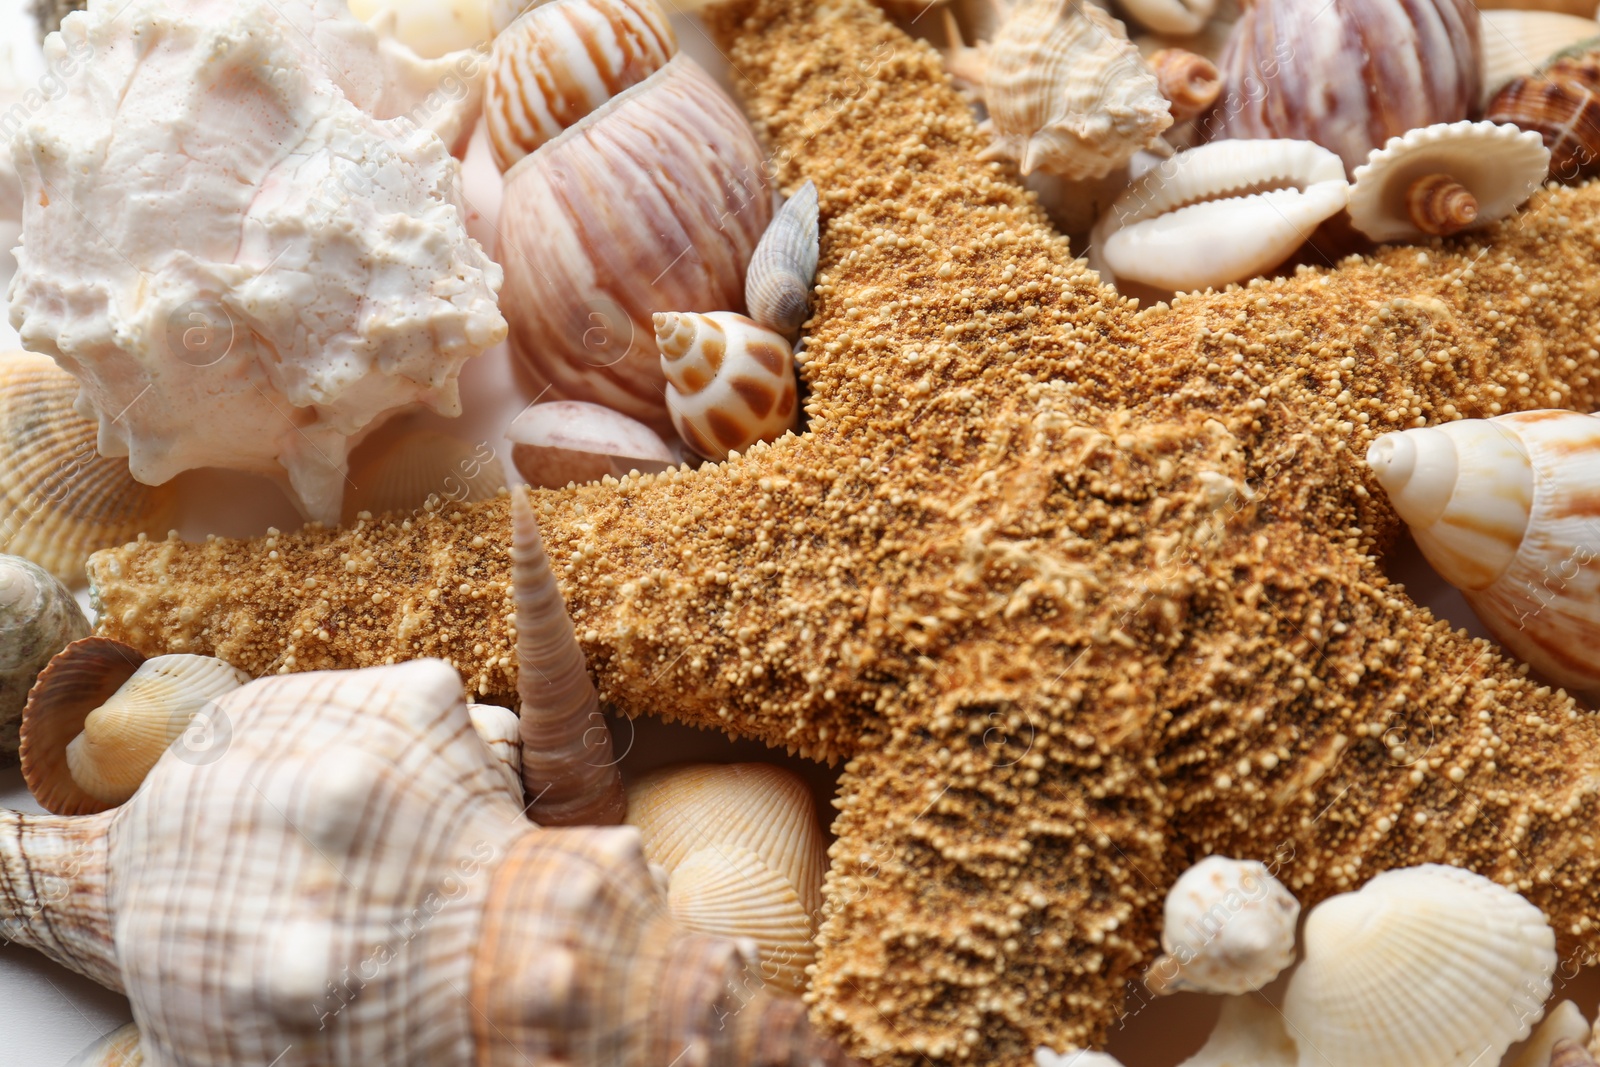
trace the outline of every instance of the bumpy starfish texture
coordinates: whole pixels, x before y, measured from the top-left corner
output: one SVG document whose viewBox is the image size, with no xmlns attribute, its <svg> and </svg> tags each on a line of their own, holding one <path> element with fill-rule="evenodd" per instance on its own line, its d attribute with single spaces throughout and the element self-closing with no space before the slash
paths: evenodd
<svg viewBox="0 0 1600 1067">
<path fill-rule="evenodd" d="M 1361 460 L 1369 442 L 1388 429 L 1525 408 L 1597 406 L 1600 356 L 1592 344 L 1600 298 L 1600 187 L 1541 193 L 1522 215 L 1480 234 L 1140 310 L 1098 285 L 1009 172 L 977 161 L 984 145 L 931 50 L 910 41 L 861 0 L 753 0 L 713 18 L 785 189 L 815 180 L 824 218 L 821 276 L 804 359 L 810 430 L 722 464 L 535 495 L 549 552 L 604 699 L 630 714 L 653 713 L 847 762 L 810 998 L 815 1015 L 876 1064 L 1028 1064 L 1035 1046 L 1088 1045 L 1103 1038 L 1156 946 L 1162 896 L 1179 871 L 1208 852 L 1262 860 L 1308 905 L 1386 868 L 1428 861 L 1465 865 L 1513 886 L 1543 908 L 1575 961 L 1600 949 L 1588 887 L 1600 873 L 1600 724 L 1566 697 L 1413 604 L 1380 568 L 1399 526 Z M 98 555 L 90 566 L 106 632 L 146 651 L 212 652 L 255 674 L 444 655 L 486 696 L 515 693 L 504 500 L 249 542 L 145 543 Z"/>
</svg>

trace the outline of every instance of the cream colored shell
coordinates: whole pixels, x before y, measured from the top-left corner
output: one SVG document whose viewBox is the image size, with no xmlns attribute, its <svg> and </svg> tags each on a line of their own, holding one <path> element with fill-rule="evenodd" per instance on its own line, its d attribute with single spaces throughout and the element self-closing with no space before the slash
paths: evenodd
<svg viewBox="0 0 1600 1067">
<path fill-rule="evenodd" d="M 88 635 L 91 626 L 72 595 L 55 577 L 33 562 L 16 556 L 0 555 L 0 765 L 14 762 L 18 753 L 20 723 L 30 690 L 39 672 L 67 645 Z"/>
<path fill-rule="evenodd" d="M 1122 9 L 1149 32 L 1179 36 L 1198 34 L 1215 13 L 1217 0 L 1122 0 Z"/>
<path fill-rule="evenodd" d="M 1506 1067 L 1554 1067 L 1551 1054 L 1558 1042 L 1569 1041 L 1579 1046 L 1586 1045 L 1591 1035 L 1591 1026 L 1577 1005 L 1572 1000 L 1562 1000 L 1548 1012 L 1529 1038 L 1509 1061 Z"/>
<path fill-rule="evenodd" d="M 523 798 L 520 720 L 517 713 L 498 705 L 469 704 L 468 709 L 473 727 L 504 771 L 508 785 L 516 797 Z"/>
<path fill-rule="evenodd" d="M 397 40 L 421 56 L 431 58 L 481 45 L 494 35 L 486 0 L 348 0 L 351 12 Z"/>
<path fill-rule="evenodd" d="M 748 938 L 758 946 L 762 977 L 782 990 L 798 994 L 805 990 L 806 968 L 815 962 L 814 921 L 802 902 L 795 884 L 746 847 L 733 843 L 721 843 L 688 853 L 668 876 L 668 904 L 675 917 L 690 929 L 736 939 Z"/>
<path fill-rule="evenodd" d="M 1548 60 L 1557 53 L 1591 42 L 1600 43 L 1600 22 L 1595 21 L 1592 10 L 1581 16 L 1552 11 L 1506 9 L 1481 11 L 1482 67 L 1482 87 L 1480 93 L 1480 107 L 1486 105 L 1500 89 L 1518 78 L 1534 74 Z"/>
<path fill-rule="evenodd" d="M 663 375 L 667 378 L 666 401 L 674 427 L 689 447 L 703 457 L 720 461 L 734 451 L 743 452 L 759 441 L 770 441 L 799 428 L 798 388 L 792 350 L 784 337 L 744 316 L 730 312 L 656 314 L 653 319 Z"/>
<path fill-rule="evenodd" d="M 675 454 L 651 427 L 602 405 L 578 401 L 548 401 L 530 405 L 509 424 L 504 435 L 513 443 L 512 460 L 523 480 L 536 487 L 559 488 L 569 484 L 596 481 L 608 475 L 621 478 L 634 469 L 642 473 L 658 473 L 675 464 Z"/>
<path fill-rule="evenodd" d="M 1508 216 L 1539 188 L 1548 173 L 1550 154 L 1538 133 L 1506 124 L 1465 121 L 1416 129 L 1391 139 L 1354 172 L 1348 207 L 1353 226 L 1376 241 L 1412 240 L 1428 236 L 1407 205 L 1407 194 L 1414 182 L 1431 175 L 1447 175 L 1470 191 L 1477 204 L 1477 219 L 1465 229 L 1476 229 Z"/>
<path fill-rule="evenodd" d="M 364 512 L 370 517 L 392 512 L 414 512 L 452 502 L 475 502 L 492 498 L 507 485 L 501 464 L 492 447 L 485 440 L 472 445 L 461 438 L 431 430 L 413 431 L 379 449 L 371 442 L 359 449 L 352 462 L 341 518 L 348 525 Z"/>
<path fill-rule="evenodd" d="M 1145 984 L 1159 994 L 1187 988 L 1210 993 L 1242 994 L 1264 987 L 1294 960 L 1296 924 L 1301 910 L 1294 896 L 1259 862 L 1210 856 L 1190 867 L 1178 878 L 1165 900 L 1162 944 L 1165 954 L 1151 966 Z"/>
</svg>

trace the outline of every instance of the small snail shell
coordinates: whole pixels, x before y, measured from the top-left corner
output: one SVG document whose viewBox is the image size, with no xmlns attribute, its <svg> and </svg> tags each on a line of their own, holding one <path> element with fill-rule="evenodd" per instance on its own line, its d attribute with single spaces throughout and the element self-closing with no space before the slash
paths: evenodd
<svg viewBox="0 0 1600 1067">
<path fill-rule="evenodd" d="M 1426 234 L 1444 236 L 1456 233 L 1472 225 L 1478 219 L 1479 205 L 1471 190 L 1450 175 L 1432 174 L 1418 178 L 1409 187 L 1406 194 L 1407 209 L 1413 223 Z"/>
<path fill-rule="evenodd" d="M 71 643 L 89 635 L 90 625 L 73 597 L 57 579 L 35 563 L 17 556 L 0 555 L 0 763 L 14 762 L 18 750 L 20 725 L 27 699 L 36 678 L 54 656 Z"/>
<path fill-rule="evenodd" d="M 1185 122 L 1202 114 L 1214 104 L 1221 90 L 1221 76 L 1215 64 L 1203 56 L 1182 49 L 1169 48 L 1160 50 L 1148 57 L 1147 63 L 1156 75 L 1160 92 L 1169 102 L 1174 122 Z"/>
<path fill-rule="evenodd" d="M 1187 988 L 1212 993 L 1243 994 L 1265 986 L 1293 961 L 1300 904 L 1262 863 L 1210 856 L 1184 871 L 1167 895 L 1162 943 L 1166 954 L 1152 964 L 1145 984 L 1158 995 Z"/>
<path fill-rule="evenodd" d="M 769 441 L 798 428 L 797 390 L 792 351 L 786 339 L 744 316 L 729 312 L 703 313 L 658 313 L 653 317 L 663 372 L 668 381 L 667 402 L 674 426 L 692 450 L 710 459 L 724 460 L 730 451 L 742 451 L 759 441 Z"/>
<path fill-rule="evenodd" d="M 780 209 L 757 245 L 746 276 L 746 301 L 750 319 L 789 338 L 795 336 L 806 319 L 819 256 L 818 197 L 814 183 L 808 180 Z"/>
<path fill-rule="evenodd" d="M 1568 411 L 1534 411 L 1384 434 L 1370 448 L 1366 459 L 1400 518 L 1410 526 L 1418 547 L 1443 578 L 1458 587 L 1490 631 L 1508 650 L 1560 685 L 1580 691 L 1600 692 L 1600 666 L 1592 652 L 1600 643 L 1600 539 L 1594 531 L 1593 516 L 1600 497 L 1600 418 Z"/>
</svg>

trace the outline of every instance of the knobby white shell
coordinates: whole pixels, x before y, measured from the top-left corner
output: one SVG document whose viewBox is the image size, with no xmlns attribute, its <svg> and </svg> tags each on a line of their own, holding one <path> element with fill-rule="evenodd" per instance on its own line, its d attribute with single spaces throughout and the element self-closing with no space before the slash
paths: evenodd
<svg viewBox="0 0 1600 1067">
<path fill-rule="evenodd" d="M 1540 187 L 1548 173 L 1550 154 L 1539 133 L 1504 124 L 1465 121 L 1416 129 L 1391 139 L 1354 172 L 1348 207 L 1353 226 L 1376 241 L 1417 239 L 1431 234 L 1476 229 L 1510 215 Z M 1469 192 L 1475 204 L 1475 220 L 1445 229 L 1435 228 L 1407 202 L 1414 183 L 1434 175 L 1445 175 Z"/>
<path fill-rule="evenodd" d="M 1308 239 L 1319 224 L 1344 208 L 1350 191 L 1338 156 L 1308 141 L 1219 141 L 1186 151 L 1152 168 L 1129 186 L 1095 226 L 1091 242 L 1090 264 L 1113 276 L 1168 291 L 1189 291 L 1244 280 L 1280 263 Z"/>
<path fill-rule="evenodd" d="M 516 713 L 499 705 L 469 704 L 468 709 L 473 727 L 505 772 L 508 786 L 518 798 L 523 798 L 520 720 Z"/>
<path fill-rule="evenodd" d="M 1147 986 L 1159 994 L 1187 988 L 1211 993 L 1242 994 L 1265 986 L 1293 961 L 1300 904 L 1262 863 L 1210 856 L 1184 871 L 1166 897 L 1162 941 L 1165 954 L 1154 963 L 1146 977 Z"/>
<path fill-rule="evenodd" d="M 1215 12 L 1217 0 L 1123 0 L 1122 6 L 1127 14 L 1151 32 L 1182 36 L 1199 33 Z"/>
<path fill-rule="evenodd" d="M 818 198 L 814 183 L 809 180 L 778 211 L 757 246 L 747 271 L 745 293 L 749 317 L 759 324 L 789 337 L 795 336 L 806 318 L 819 255 Z"/>
<path fill-rule="evenodd" d="M 1512 891 L 1478 875 L 1452 867 L 1429 865 L 1385 871 L 1370 880 L 1361 890 L 1329 898 L 1309 913 L 1304 930 L 1303 959 L 1289 983 L 1282 1012 L 1299 1046 L 1299 1067 L 1334 1062 L 1380 1067 L 1411 1067 L 1422 1062 L 1443 1067 L 1496 1062 L 1512 1043 L 1528 1035 L 1550 993 L 1556 958 L 1554 934 L 1539 909 Z"/>
<path fill-rule="evenodd" d="M 1600 418 L 1568 411 L 1534 411 L 1500 416 L 1489 420 L 1466 420 L 1383 435 L 1370 447 L 1367 459 L 1400 518 L 1407 523 L 1419 548 L 1440 575 L 1458 589 L 1501 644 L 1556 683 L 1578 691 L 1600 692 L 1600 665 L 1592 651 L 1600 645 L 1600 558 L 1593 527 L 1600 491 Z"/>
<path fill-rule="evenodd" d="M 474 445 L 456 437 L 430 430 L 411 431 L 386 447 L 374 450 L 372 442 L 360 449 L 352 464 L 341 519 L 348 525 L 364 512 L 371 516 L 400 511 L 417 511 L 449 502 L 468 503 L 491 499 L 507 484 L 500 461 L 486 441 Z"/>
<path fill-rule="evenodd" d="M 519 473 L 531 486 L 551 488 L 596 481 L 608 475 L 620 478 L 635 469 L 642 473 L 660 473 L 676 462 L 675 454 L 651 427 L 602 405 L 579 401 L 549 401 L 528 406 L 508 425 L 504 436 L 513 443 L 512 460 Z"/>
<path fill-rule="evenodd" d="M 35 563 L 17 556 L 0 555 L 0 764 L 13 762 L 18 752 L 20 722 L 29 692 L 39 672 L 68 644 L 87 636 L 91 627 L 73 596 L 57 579 Z"/>
<path fill-rule="evenodd" d="M 1534 74 L 1544 63 L 1557 53 L 1591 42 L 1600 43 L 1600 23 L 1593 18 L 1546 10 L 1505 9 L 1480 11 L 1482 50 L 1482 84 L 1479 107 L 1487 105 L 1499 90 L 1518 78 Z"/>
<path fill-rule="evenodd" d="M 720 460 L 759 441 L 770 441 L 798 428 L 797 384 L 792 351 L 785 338 L 742 315 L 730 312 L 703 313 L 656 313 L 653 318 L 662 371 L 667 380 L 666 399 L 673 424 L 689 447 L 706 458 Z"/>
<path fill-rule="evenodd" d="M 1563 1000 L 1548 1012 L 1543 1020 L 1509 1063 L 1507 1067 L 1552 1067 L 1552 1053 L 1556 1044 L 1562 1041 L 1570 1041 L 1582 1046 L 1588 1042 L 1591 1032 L 1590 1024 L 1573 1001 Z"/>
</svg>

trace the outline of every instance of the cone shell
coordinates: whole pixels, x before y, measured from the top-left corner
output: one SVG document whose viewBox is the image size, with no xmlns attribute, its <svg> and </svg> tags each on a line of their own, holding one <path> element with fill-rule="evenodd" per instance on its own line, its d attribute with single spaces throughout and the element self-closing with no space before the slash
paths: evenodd
<svg viewBox="0 0 1600 1067">
<path fill-rule="evenodd" d="M 1410 129 L 1465 119 L 1478 103 L 1480 79 L 1480 31 L 1477 9 L 1469 0 L 1339 0 L 1317 5 L 1298 0 L 1257 0 L 1243 9 L 1218 65 L 1224 80 L 1223 100 L 1204 121 L 1215 139 L 1293 138 L 1312 141 L 1339 154 L 1348 170 L 1363 164 L 1371 151 Z"/>
<path fill-rule="evenodd" d="M 772 215 L 762 170 L 764 155 L 743 115 L 703 69 L 680 53 L 649 78 L 623 92 L 508 171 L 499 228 L 506 279 L 501 301 L 511 321 L 511 349 L 547 399 L 585 400 L 611 407 L 665 435 L 671 428 L 650 314 L 661 309 L 708 310 L 741 306 L 747 264 Z"/>
<path fill-rule="evenodd" d="M 1166 895 L 1162 941 L 1166 955 L 1155 962 L 1146 978 L 1146 985 L 1159 994 L 1186 988 L 1211 993 L 1242 994 L 1263 988 L 1294 960 L 1299 903 L 1262 863 L 1211 856 L 1186 870 Z"/>
<path fill-rule="evenodd" d="M 1552 11 L 1522 10 L 1485 10 L 1481 12 L 1482 72 L 1481 104 L 1485 105 L 1505 86 L 1518 78 L 1532 75 L 1558 53 L 1600 43 L 1600 23 L 1593 18 L 1593 9 L 1581 16 Z"/>
<path fill-rule="evenodd" d="M 1431 234 L 1478 228 L 1506 217 L 1529 198 L 1545 180 L 1551 157 L 1538 134 L 1509 125 L 1486 122 L 1459 122 L 1416 129 L 1390 140 L 1355 171 L 1348 209 L 1354 226 L 1376 241 L 1414 240 Z M 1437 176 L 1454 181 L 1475 203 L 1473 218 L 1452 229 L 1446 226 L 1449 202 L 1454 190 L 1418 190 L 1418 181 Z M 1414 205 L 1413 196 L 1423 197 Z"/>
<path fill-rule="evenodd" d="M 1214 63 L 1203 56 L 1181 49 L 1161 49 L 1146 60 L 1157 77 L 1159 91 L 1169 102 L 1172 116 L 1175 122 L 1185 122 L 1205 112 L 1214 104 L 1221 90 L 1221 76 Z"/>
<path fill-rule="evenodd" d="M 492 154 L 502 173 L 624 90 L 642 81 L 663 66 L 677 51 L 677 40 L 664 12 L 654 0 L 557 0 L 538 5 L 495 38 L 485 98 L 485 117 Z"/>
<path fill-rule="evenodd" d="M 175 513 L 175 496 L 171 487 L 149 487 L 136 482 L 129 473 L 127 459 L 106 459 L 96 452 L 97 423 L 78 414 L 73 406 L 79 390 L 75 379 L 46 356 L 14 351 L 0 356 L 0 551 L 32 559 L 72 588 L 83 584 L 86 557 L 102 548 L 119 547 L 143 534 L 160 535 L 167 531 Z"/>
<path fill-rule="evenodd" d="M 504 434 L 513 443 L 512 461 L 524 481 L 536 487 L 554 488 L 596 481 L 608 475 L 621 478 L 633 470 L 657 474 L 677 462 L 673 452 L 653 429 L 641 422 L 601 405 L 578 401 L 553 401 L 530 405 L 513 420 Z"/>
<path fill-rule="evenodd" d="M 13 763 L 18 753 L 20 724 L 29 693 L 39 672 L 70 643 L 88 636 L 91 627 L 74 598 L 57 579 L 35 563 L 17 556 L 0 555 L 0 764 Z"/>
<path fill-rule="evenodd" d="M 46 810 L 61 815 L 86 815 L 108 810 L 112 805 L 88 793 L 74 780 L 67 762 L 67 747 L 81 732 L 90 713 L 110 700 L 146 659 L 132 647 L 107 638 L 89 637 L 69 645 L 39 676 L 24 712 L 21 735 L 21 761 L 23 775 L 36 801 Z"/>
<path fill-rule="evenodd" d="M 1096 7 L 1071 0 L 1021 0 L 1012 8 L 989 49 L 984 94 L 995 139 L 986 157 L 1016 159 L 1025 175 L 1038 169 L 1071 180 L 1100 177 L 1131 159 L 1136 152 L 1151 145 L 1173 123 L 1167 101 L 1160 93 L 1155 76 L 1141 60 L 1120 22 Z"/>
<path fill-rule="evenodd" d="M 668 903 L 673 915 L 688 929 L 737 940 L 747 938 L 755 942 L 760 953 L 762 977 L 782 991 L 799 994 L 805 990 L 806 968 L 815 961 L 812 919 L 802 903 L 793 883 L 747 848 L 734 844 L 722 844 L 692 851 L 677 866 L 669 878 Z"/>
<path fill-rule="evenodd" d="M 1304 958 L 1288 987 L 1282 1012 L 1299 1046 L 1301 1067 L 1328 1062 L 1387 1067 L 1411 1067 L 1422 1062 L 1444 1067 L 1496 1062 L 1513 1042 L 1526 1037 L 1549 995 L 1556 959 L 1554 935 L 1540 910 L 1513 892 L 1475 874 L 1454 868 L 1429 865 L 1383 872 L 1357 892 L 1332 897 L 1310 912 L 1304 928 Z"/>
<path fill-rule="evenodd" d="M 732 311 L 705 313 L 657 313 L 653 320 L 663 373 L 667 379 L 666 397 L 673 424 L 689 447 L 709 459 L 724 460 L 731 451 L 744 451 L 759 441 L 771 441 L 799 427 L 798 390 L 792 351 L 784 337 Z"/>
<path fill-rule="evenodd" d="M 1515 79 L 1497 92 L 1485 109 L 1485 120 L 1509 124 L 1539 133 L 1551 154 L 1549 177 L 1566 183 L 1594 173 L 1600 160 L 1600 54 L 1591 52 L 1576 56 L 1565 56 L 1556 60 L 1538 74 Z"/>
<path fill-rule="evenodd" d="M 131 1023 L 105 1036 L 66 1067 L 142 1067 L 145 1061 L 141 1051 L 141 1038 L 136 1024 Z"/>
<path fill-rule="evenodd" d="M 814 183 L 808 180 L 780 209 L 759 242 L 747 272 L 745 293 L 750 318 L 761 325 L 789 337 L 795 336 L 806 319 L 819 256 L 818 197 Z"/>
<path fill-rule="evenodd" d="M 474 446 L 461 439 L 432 430 L 412 431 L 384 449 L 363 448 L 352 462 L 341 521 L 350 525 L 362 512 L 375 516 L 390 512 L 415 511 L 449 502 L 468 503 L 491 499 L 507 485 L 500 461 L 486 442 Z"/>
</svg>

